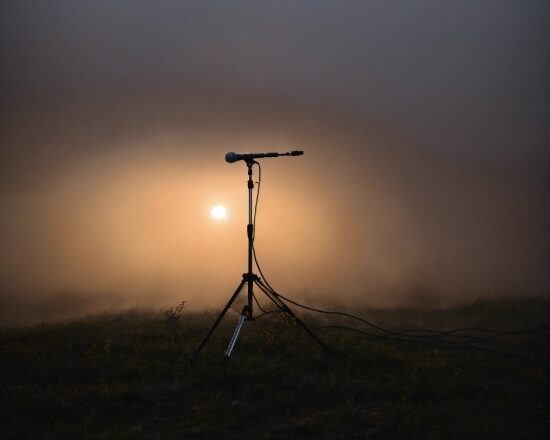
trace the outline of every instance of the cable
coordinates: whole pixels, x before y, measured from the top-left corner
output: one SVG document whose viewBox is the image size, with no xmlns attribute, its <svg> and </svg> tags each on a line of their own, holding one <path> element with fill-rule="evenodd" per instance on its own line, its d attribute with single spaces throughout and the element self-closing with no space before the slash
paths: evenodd
<svg viewBox="0 0 550 440">
<path fill-rule="evenodd" d="M 430 345 L 436 344 L 440 346 L 443 345 L 448 348 L 470 348 L 476 350 L 490 352 L 518 358 L 534 363 L 541 364 L 531 359 L 517 354 L 502 352 L 484 347 L 479 347 L 467 344 L 477 343 L 500 337 L 514 335 L 525 335 L 540 336 L 540 331 L 544 332 L 548 332 L 548 327 L 516 331 L 505 331 L 481 328 L 463 328 L 446 331 L 441 331 L 429 329 L 412 329 L 396 332 L 391 331 L 357 316 L 342 312 L 324 310 L 307 306 L 284 296 L 275 291 L 266 278 L 262 271 L 258 261 L 254 246 L 253 247 L 253 254 L 256 265 L 264 282 L 271 292 L 284 300 L 304 309 L 328 315 L 342 316 L 356 320 L 373 328 L 384 334 L 373 334 L 357 329 L 345 326 L 324 326 L 316 328 L 316 330 L 324 328 L 338 328 L 361 333 L 370 337 L 398 340 L 419 343 L 423 340 Z M 491 335 L 478 337 L 467 335 L 460 335 L 461 332 L 477 332 L 494 333 Z M 440 338 L 444 338 L 450 336 L 468 338 L 468 340 L 456 341 L 441 340 Z M 426 332 L 431 334 L 417 335 L 410 333 Z"/>
<path fill-rule="evenodd" d="M 271 311 L 267 311 L 256 316 L 254 319 L 257 320 L 267 315 L 279 313 L 285 313 L 284 311 L 280 310 L 269 310 Z"/>
<path fill-rule="evenodd" d="M 258 167 L 258 176 L 259 174 L 257 185 L 256 197 L 254 210 L 253 221 L 253 234 L 254 234 L 253 238 L 255 238 L 256 224 L 256 217 L 258 208 L 258 204 L 260 192 L 261 180 L 261 166 L 259 162 L 255 161 L 254 162 Z"/>
<path fill-rule="evenodd" d="M 270 313 L 264 309 L 260 304 L 255 294 L 253 293 L 252 292 L 252 296 L 258 308 L 262 311 L 264 315 L 268 313 Z"/>
<path fill-rule="evenodd" d="M 275 291 L 266 279 L 259 264 L 254 247 L 253 248 L 253 254 L 256 265 L 265 283 L 271 292 L 284 300 L 304 309 L 323 314 L 341 316 L 347 317 L 358 321 L 384 333 L 389 336 L 397 336 L 401 335 L 418 338 L 430 338 L 454 335 L 458 337 L 469 338 L 473 341 L 485 340 L 503 336 L 518 334 L 530 334 L 535 335 L 539 331 L 548 331 L 548 327 L 544 327 L 532 329 L 516 331 L 508 331 L 480 328 L 462 328 L 445 331 L 441 331 L 430 329 L 412 329 L 395 332 L 391 331 L 359 317 L 348 313 L 324 310 L 304 305 L 285 296 Z M 471 332 L 473 331 L 495 333 L 492 335 L 483 337 L 479 337 L 457 334 L 461 332 Z M 431 334 L 425 335 L 412 335 L 413 332 L 428 332 Z M 471 341 L 457 341 L 457 343 L 465 343 Z"/>
<path fill-rule="evenodd" d="M 273 330 L 269 330 L 262 327 L 258 326 L 256 320 L 253 321 L 253 322 L 255 329 L 263 333 L 270 334 L 281 334 L 297 328 L 299 326 L 296 324 L 292 325 L 280 330 L 275 331 Z"/>
<path fill-rule="evenodd" d="M 538 366 L 546 367 L 545 364 L 534 359 L 515 353 L 505 352 L 489 348 L 470 345 L 469 346 L 445 345 L 438 345 L 442 348 L 461 349 L 470 349 L 488 352 L 529 362 Z M 368 337 L 380 339 L 380 338 L 387 339 L 391 339 L 406 342 L 411 342 L 433 346 L 433 345 L 420 340 L 400 338 L 395 338 L 388 335 L 377 335 L 353 328 L 345 326 L 331 325 L 317 327 L 313 330 L 332 329 L 338 329 L 356 332 L 364 335 Z"/>
<path fill-rule="evenodd" d="M 394 332 L 373 323 L 355 315 L 342 312 L 319 309 L 302 304 L 278 293 L 270 284 L 263 273 L 256 254 L 254 240 L 252 244 L 253 257 L 257 268 L 265 284 L 270 292 L 277 297 L 303 309 L 327 315 L 346 317 L 358 321 L 384 334 L 377 334 L 369 333 L 362 330 L 346 326 L 328 325 L 319 327 L 314 330 L 329 328 L 337 328 L 361 333 L 369 337 L 397 340 L 420 343 L 435 343 L 450 348 L 461 348 L 485 351 L 518 358 L 538 364 L 538 362 L 517 354 L 503 352 L 483 347 L 479 347 L 468 344 L 490 340 L 500 337 L 514 335 L 523 335 L 540 336 L 539 331 L 548 332 L 548 326 L 540 328 L 516 331 L 505 331 L 481 328 L 462 328 L 445 331 L 441 331 L 429 329 L 411 329 Z M 258 167 L 259 173 L 253 219 L 254 239 L 256 232 L 256 221 L 261 183 L 261 166 L 259 162 L 253 161 Z M 253 297 L 259 308 L 264 313 L 256 318 L 278 311 L 265 311 L 260 305 L 256 297 Z M 467 332 L 492 333 L 491 335 L 479 336 L 462 334 Z M 463 338 L 459 341 L 444 340 L 449 337 Z M 278 332 L 272 332 L 263 329 L 259 331 L 270 333 L 281 333 L 289 329 Z"/>
</svg>

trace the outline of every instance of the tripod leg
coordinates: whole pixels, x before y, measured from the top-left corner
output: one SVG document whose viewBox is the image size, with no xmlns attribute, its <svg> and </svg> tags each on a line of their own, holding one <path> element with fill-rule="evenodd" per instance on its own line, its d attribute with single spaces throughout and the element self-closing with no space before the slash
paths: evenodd
<svg viewBox="0 0 550 440">
<path fill-rule="evenodd" d="M 190 357 L 190 362 L 193 362 L 216 328 L 229 308 L 237 297 L 246 282 L 244 278 L 243 279 L 226 305 L 202 341 L 191 358 Z"/>
<path fill-rule="evenodd" d="M 308 335 L 316 341 L 327 354 L 330 354 L 330 350 L 328 348 L 310 328 L 301 320 L 297 317 L 287 304 L 282 301 L 278 295 L 270 290 L 265 286 L 261 280 L 256 280 L 255 282 L 258 286 L 271 301 L 283 312 L 292 319 L 299 325 L 303 328 Z"/>
</svg>

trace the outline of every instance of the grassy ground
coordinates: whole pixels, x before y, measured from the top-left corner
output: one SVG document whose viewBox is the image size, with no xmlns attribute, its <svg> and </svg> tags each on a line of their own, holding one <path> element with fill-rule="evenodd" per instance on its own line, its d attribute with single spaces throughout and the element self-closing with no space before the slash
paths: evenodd
<svg viewBox="0 0 550 440">
<path fill-rule="evenodd" d="M 262 333 L 247 322 L 230 362 L 224 365 L 221 359 L 237 316 L 233 313 L 224 321 L 194 365 L 184 359 L 191 353 L 215 317 L 215 313 L 196 314 L 174 310 L 165 313 L 129 312 L 91 317 L 75 321 L 0 330 L 1 426 L 3 439 L 90 438 L 165 439 L 177 438 L 332 439 L 428 439 L 509 439 L 549 438 L 547 339 L 543 336 L 515 335 L 487 341 L 483 347 L 521 354 L 537 362 L 489 352 L 464 349 L 442 349 L 432 345 L 369 338 L 357 333 L 334 329 L 318 330 L 334 353 L 328 357 L 299 328 L 278 334 Z M 407 309 L 359 311 L 363 317 L 392 329 L 427 327 L 445 330 L 468 326 L 516 330 L 548 325 L 548 302 L 541 300 L 496 300 L 438 312 Z M 314 328 L 328 323 L 328 318 L 303 314 L 304 320 Z M 271 329 L 285 329 L 285 323 L 276 316 L 261 322 Z"/>
</svg>

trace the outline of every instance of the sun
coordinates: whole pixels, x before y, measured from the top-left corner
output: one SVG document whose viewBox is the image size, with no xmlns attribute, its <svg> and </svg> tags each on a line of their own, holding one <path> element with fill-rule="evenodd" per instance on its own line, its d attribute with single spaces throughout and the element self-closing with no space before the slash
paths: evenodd
<svg viewBox="0 0 550 440">
<path fill-rule="evenodd" d="M 227 218 L 227 210 L 223 205 L 217 204 L 219 205 L 215 205 L 211 210 L 210 213 L 213 218 L 217 220 L 222 220 Z"/>
</svg>

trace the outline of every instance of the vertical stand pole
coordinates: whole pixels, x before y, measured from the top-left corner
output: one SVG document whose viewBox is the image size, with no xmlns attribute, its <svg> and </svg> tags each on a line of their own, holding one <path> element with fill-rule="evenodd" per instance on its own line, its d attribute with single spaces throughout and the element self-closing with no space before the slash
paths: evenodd
<svg viewBox="0 0 550 440">
<path fill-rule="evenodd" d="M 253 273 L 253 244 L 254 236 L 253 211 L 253 195 L 254 183 L 252 177 L 254 160 L 247 160 L 246 162 L 248 169 L 248 179 L 247 183 L 248 191 L 248 223 L 247 227 L 248 247 L 248 271 L 246 275 L 247 281 L 247 289 L 248 295 L 247 308 L 243 310 L 243 314 L 245 313 L 248 320 L 252 319 L 253 315 L 253 289 L 255 276 Z"/>
</svg>

